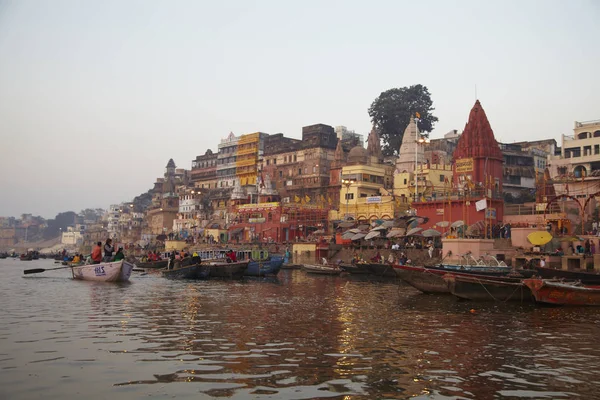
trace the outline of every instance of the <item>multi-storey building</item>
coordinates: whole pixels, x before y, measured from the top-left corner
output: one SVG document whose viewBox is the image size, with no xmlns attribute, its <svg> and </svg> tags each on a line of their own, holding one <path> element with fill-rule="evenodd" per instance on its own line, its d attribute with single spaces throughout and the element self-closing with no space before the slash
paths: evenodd
<svg viewBox="0 0 600 400">
<path fill-rule="evenodd" d="M 179 196 L 179 211 L 176 218 L 173 222 L 173 231 L 181 234 L 184 238 L 193 233 L 195 229 L 199 227 L 201 219 L 205 219 L 207 217 L 203 215 L 204 207 L 202 200 L 204 194 L 196 188 L 190 189 L 181 190 Z"/>
<path fill-rule="evenodd" d="M 214 189 L 217 185 L 217 167 L 218 155 L 212 152 L 209 148 L 204 155 L 200 155 L 192 162 L 191 177 L 191 182 L 196 188 L 205 189 Z"/>
<path fill-rule="evenodd" d="M 239 138 L 234 135 L 232 131 L 226 138 L 222 139 L 218 146 L 217 164 L 216 168 L 217 180 L 217 188 L 234 188 L 236 177 L 236 167 L 237 149 Z"/>
<path fill-rule="evenodd" d="M 575 122 L 574 130 L 574 135 L 562 135 L 561 151 L 560 156 L 554 156 L 550 157 L 550 161 L 551 167 L 550 171 L 553 178 L 558 177 L 569 177 L 580 178 L 596 175 L 600 168 L 600 119 L 595 121 L 579 122 Z"/>
<path fill-rule="evenodd" d="M 258 160 L 262 158 L 264 146 L 264 139 L 269 135 L 261 132 L 256 132 L 256 133 L 241 135 L 238 141 L 236 161 L 236 177 L 242 187 L 244 187 L 256 193 L 256 189 L 258 174 Z"/>
</svg>

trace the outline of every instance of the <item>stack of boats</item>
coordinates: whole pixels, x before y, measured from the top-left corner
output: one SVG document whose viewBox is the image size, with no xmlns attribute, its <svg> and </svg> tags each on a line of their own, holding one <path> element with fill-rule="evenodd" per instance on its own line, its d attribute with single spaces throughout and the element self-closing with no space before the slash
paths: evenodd
<svg viewBox="0 0 600 400">
<path fill-rule="evenodd" d="M 513 269 L 491 257 L 491 260 L 438 265 L 430 267 L 424 267 L 404 265 L 395 265 L 394 270 L 400 279 L 424 293 L 437 294 L 451 294 L 461 299 L 479 300 L 533 302 L 557 305 L 600 305 L 600 285 L 600 274 L 588 272 L 580 272 L 560 270 L 543 267 L 537 267 L 531 270 L 527 269 Z"/>
<path fill-rule="evenodd" d="M 285 261 L 284 257 L 277 255 L 270 255 L 267 250 L 259 249 L 253 250 L 242 250 L 234 251 L 235 255 L 234 261 L 227 257 L 227 250 L 214 250 L 198 252 L 198 257 L 187 257 L 181 260 L 175 260 L 171 266 L 167 260 L 166 265 L 160 264 L 156 266 L 152 266 L 154 269 L 159 268 L 163 277 L 174 279 L 197 279 L 220 278 L 238 279 L 244 276 L 252 276 L 256 277 L 269 276 L 276 276 L 280 270 Z M 149 266 L 139 263 L 138 267 L 146 268 Z"/>
</svg>

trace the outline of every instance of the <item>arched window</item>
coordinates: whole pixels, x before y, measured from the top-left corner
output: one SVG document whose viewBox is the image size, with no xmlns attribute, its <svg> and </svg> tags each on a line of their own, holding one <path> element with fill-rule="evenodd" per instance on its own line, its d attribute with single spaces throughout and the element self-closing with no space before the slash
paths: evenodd
<svg viewBox="0 0 600 400">
<path fill-rule="evenodd" d="M 586 176 L 587 175 L 587 171 L 585 167 L 580 165 L 578 166 L 576 166 L 574 170 L 574 176 L 577 178 L 581 178 Z"/>
</svg>

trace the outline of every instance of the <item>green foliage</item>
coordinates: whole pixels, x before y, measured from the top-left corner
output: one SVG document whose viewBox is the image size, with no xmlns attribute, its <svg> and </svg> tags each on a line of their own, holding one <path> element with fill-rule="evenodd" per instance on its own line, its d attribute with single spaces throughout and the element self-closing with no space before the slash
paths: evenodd
<svg viewBox="0 0 600 400">
<path fill-rule="evenodd" d="M 380 94 L 373 102 L 368 111 L 371 121 L 377 126 L 380 136 L 383 141 L 382 152 L 386 155 L 397 155 L 401 145 L 404 132 L 410 121 L 410 117 L 415 115 L 415 111 L 420 114 L 420 120 L 418 126 L 420 132 L 431 132 L 438 118 L 431 113 L 434 109 L 428 88 L 419 84 L 408 87 L 390 89 Z"/>
<path fill-rule="evenodd" d="M 73 225 L 75 221 L 76 213 L 71 211 L 60 213 L 54 218 L 56 219 L 47 220 L 47 227 L 44 231 L 44 238 L 47 239 L 53 238 L 59 235 L 61 231 L 66 231 L 68 226 Z"/>
</svg>

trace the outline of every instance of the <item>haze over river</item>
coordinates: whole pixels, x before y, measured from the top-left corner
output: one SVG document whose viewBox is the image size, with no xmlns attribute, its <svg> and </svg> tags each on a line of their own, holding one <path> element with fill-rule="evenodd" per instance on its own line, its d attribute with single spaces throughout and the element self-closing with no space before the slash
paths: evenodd
<svg viewBox="0 0 600 400">
<path fill-rule="evenodd" d="M 528 304 L 489 304 L 460 302 L 451 297 L 424 295 L 398 282 L 308 275 L 301 271 L 282 271 L 276 280 L 212 281 L 173 281 L 134 272 L 130 284 L 106 284 L 70 280 L 70 270 L 65 269 L 24 276 L 23 269 L 58 267 L 50 259 L 26 262 L 10 259 L 0 260 L 0 399 L 115 399 L 128 398 L 259 399 L 302 399 L 325 398 L 367 399 L 426 398 L 600 398 L 600 308 L 543 308 Z"/>
</svg>

